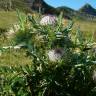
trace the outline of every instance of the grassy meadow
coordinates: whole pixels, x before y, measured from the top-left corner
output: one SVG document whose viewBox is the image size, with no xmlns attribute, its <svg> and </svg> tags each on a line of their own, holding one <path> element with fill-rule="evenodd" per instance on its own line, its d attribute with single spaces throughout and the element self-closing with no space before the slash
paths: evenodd
<svg viewBox="0 0 96 96">
<path fill-rule="evenodd" d="M 76 20 L 74 26 L 75 31 L 78 27 L 79 27 L 81 31 L 82 33 L 83 31 L 84 36 L 89 37 L 93 35 L 94 35 L 94 39 L 96 40 L 96 20 L 95 22 L 93 21 L 86 21 L 80 20 Z"/>
<path fill-rule="evenodd" d="M 10 66 L 14 66 L 23 65 L 30 64 L 31 63 L 31 59 L 27 57 L 26 58 L 25 51 L 26 50 L 14 50 L 16 51 L 12 50 L 7 50 L 6 52 L 6 49 L 4 53 L 3 51 L 4 55 L 3 53 L 1 57 L 0 55 L 0 66 L 7 66 L 5 65 Z M 4 11 L 0 11 L 0 28 L 3 29 L 11 29 L 9 28 L 14 26 L 13 25 L 17 23 L 18 19 L 16 11 L 10 11 L 8 12 Z M 9 46 L 13 44 L 12 40 L 9 39 L 5 37 L 5 35 L 1 33 L 0 36 L 0 47 L 3 46 Z"/>
</svg>

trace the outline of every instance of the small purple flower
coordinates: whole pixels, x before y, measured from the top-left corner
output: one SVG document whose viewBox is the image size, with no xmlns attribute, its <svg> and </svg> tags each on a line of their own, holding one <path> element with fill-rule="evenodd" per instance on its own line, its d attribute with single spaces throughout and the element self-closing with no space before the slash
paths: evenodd
<svg viewBox="0 0 96 96">
<path fill-rule="evenodd" d="M 43 17 L 40 22 L 41 25 L 49 25 L 47 24 L 51 25 L 54 25 L 56 22 L 56 17 L 52 15 L 47 15 Z"/>
</svg>

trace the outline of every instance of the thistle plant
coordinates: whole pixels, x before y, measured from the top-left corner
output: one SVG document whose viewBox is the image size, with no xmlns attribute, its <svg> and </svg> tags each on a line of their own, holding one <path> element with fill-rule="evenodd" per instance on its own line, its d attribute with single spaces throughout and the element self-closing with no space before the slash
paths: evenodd
<svg viewBox="0 0 96 96">
<path fill-rule="evenodd" d="M 23 28 L 22 32 L 20 31 L 16 34 L 15 38 L 19 39 L 23 38 L 21 41 L 26 43 L 27 49 L 26 55 L 29 56 L 32 60 L 32 65 L 28 65 L 20 67 L 20 70 L 18 75 L 14 75 L 11 79 L 11 83 L 10 84 L 12 92 L 17 96 L 95 96 L 96 92 L 95 87 L 96 82 L 94 82 L 94 81 L 96 77 L 93 73 L 96 71 L 93 71 L 94 62 L 92 62 L 96 60 L 96 53 L 95 56 L 92 50 L 92 46 L 88 47 L 89 41 L 85 40 L 80 31 L 81 30 L 77 30 L 76 34 L 72 40 L 72 33 L 73 22 L 69 21 L 68 25 L 64 27 L 62 12 L 59 17 L 56 17 L 56 21 L 54 23 L 50 22 L 55 19 L 49 16 L 46 19 L 47 22 L 44 21 L 44 16 L 42 20 L 36 21 L 39 20 L 31 16 L 28 16 L 27 20 L 30 25 L 30 27 L 25 27 L 21 22 L 22 27 L 19 28 Z M 15 41 L 15 42 L 20 43 L 22 42 Z M 17 34 L 21 34 L 20 36 L 18 35 Z M 26 33 L 25 35 L 22 33 Z M 42 16 L 38 17 L 41 18 Z M 94 76 L 91 75 L 93 74 Z"/>
</svg>

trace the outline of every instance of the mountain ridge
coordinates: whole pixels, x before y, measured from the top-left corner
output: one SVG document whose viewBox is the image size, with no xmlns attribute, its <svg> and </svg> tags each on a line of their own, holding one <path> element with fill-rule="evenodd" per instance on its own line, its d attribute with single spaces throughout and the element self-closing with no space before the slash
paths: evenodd
<svg viewBox="0 0 96 96">
<path fill-rule="evenodd" d="M 0 0 L 0 10 L 8 10 L 8 11 L 12 10 L 16 10 L 16 8 L 17 8 L 24 11 L 29 12 L 34 11 L 41 12 L 43 14 L 50 14 L 59 15 L 61 11 L 62 12 L 64 13 L 64 17 L 71 18 L 75 16 L 76 18 L 76 16 L 81 18 L 85 17 L 84 18 L 89 15 L 89 17 L 96 16 L 96 9 L 94 8 L 89 4 L 88 3 L 86 4 L 78 10 L 75 10 L 66 6 L 63 6 L 55 8 L 49 5 L 43 0 Z"/>
<path fill-rule="evenodd" d="M 79 9 L 80 12 L 85 12 L 83 13 L 88 14 L 96 16 L 96 9 L 89 4 L 87 2 L 84 6 Z"/>
</svg>

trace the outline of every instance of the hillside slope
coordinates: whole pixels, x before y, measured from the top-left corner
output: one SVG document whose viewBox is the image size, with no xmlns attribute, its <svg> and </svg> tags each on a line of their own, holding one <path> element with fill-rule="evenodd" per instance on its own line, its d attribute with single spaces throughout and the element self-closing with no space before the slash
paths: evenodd
<svg viewBox="0 0 96 96">
<path fill-rule="evenodd" d="M 19 10 L 28 11 L 34 10 L 37 11 L 41 10 L 43 13 L 54 13 L 55 9 L 55 8 L 52 7 L 47 4 L 42 0 L 0 0 L 0 10 L 4 10 L 7 11 L 19 9 Z"/>
<path fill-rule="evenodd" d="M 93 15 L 96 16 L 96 9 L 94 8 L 89 4 L 85 4 L 84 6 L 79 9 L 79 11 L 84 13 L 87 14 Z"/>
<path fill-rule="evenodd" d="M 18 9 L 24 11 L 31 11 L 31 9 L 29 5 L 29 0 L 0 0 L 0 10 L 2 10 L 9 11 Z"/>
</svg>

